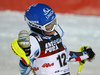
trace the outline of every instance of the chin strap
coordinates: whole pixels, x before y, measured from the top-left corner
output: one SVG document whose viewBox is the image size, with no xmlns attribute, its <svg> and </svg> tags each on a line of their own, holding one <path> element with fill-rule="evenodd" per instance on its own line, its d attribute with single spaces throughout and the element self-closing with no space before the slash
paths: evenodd
<svg viewBox="0 0 100 75">
<path fill-rule="evenodd" d="M 45 37 L 50 40 L 50 41 L 55 42 L 59 41 L 64 35 L 64 31 L 63 30 L 58 23 L 58 26 L 62 32 L 62 33 L 61 37 L 53 41 L 54 40 L 52 40 L 44 34 L 43 30 L 41 30 L 42 33 L 44 37 Z"/>
</svg>

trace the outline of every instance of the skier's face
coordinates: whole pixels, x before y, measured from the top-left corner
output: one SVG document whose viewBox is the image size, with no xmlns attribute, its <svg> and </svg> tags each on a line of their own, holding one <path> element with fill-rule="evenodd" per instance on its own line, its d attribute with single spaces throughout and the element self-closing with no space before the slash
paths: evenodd
<svg viewBox="0 0 100 75">
<path fill-rule="evenodd" d="M 55 31 L 54 29 L 53 31 L 49 32 L 44 31 L 44 34 L 47 35 L 54 35 Z"/>
</svg>

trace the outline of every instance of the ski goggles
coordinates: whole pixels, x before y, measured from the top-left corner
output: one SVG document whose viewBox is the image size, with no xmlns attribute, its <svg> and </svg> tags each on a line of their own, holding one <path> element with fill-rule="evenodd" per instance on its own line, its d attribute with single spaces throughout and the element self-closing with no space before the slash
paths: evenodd
<svg viewBox="0 0 100 75">
<path fill-rule="evenodd" d="M 26 21 L 29 25 L 38 29 L 45 30 L 43 31 L 49 32 L 53 31 L 57 25 L 57 21 L 56 18 L 52 21 L 42 26 L 40 25 L 35 24 L 31 21 L 29 21 L 26 17 L 25 19 Z"/>
<path fill-rule="evenodd" d="M 46 24 L 41 27 L 42 30 L 49 32 L 53 31 L 57 25 L 57 23 L 56 18 L 51 22 Z"/>
</svg>

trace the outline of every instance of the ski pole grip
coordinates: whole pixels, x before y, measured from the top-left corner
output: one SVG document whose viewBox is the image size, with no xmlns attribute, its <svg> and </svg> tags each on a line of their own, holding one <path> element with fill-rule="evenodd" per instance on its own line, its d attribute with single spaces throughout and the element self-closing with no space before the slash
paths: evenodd
<svg viewBox="0 0 100 75">
<path fill-rule="evenodd" d="M 11 47 L 11 48 L 14 54 L 24 59 L 28 66 L 30 64 L 30 60 L 29 59 L 26 55 L 26 54 L 19 46 L 17 40 L 19 39 L 16 39 L 12 42 Z"/>
</svg>

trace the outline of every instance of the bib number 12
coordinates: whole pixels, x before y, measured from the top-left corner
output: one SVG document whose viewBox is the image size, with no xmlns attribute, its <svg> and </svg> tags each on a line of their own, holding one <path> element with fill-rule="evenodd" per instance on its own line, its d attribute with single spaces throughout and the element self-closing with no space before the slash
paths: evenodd
<svg viewBox="0 0 100 75">
<path fill-rule="evenodd" d="M 67 65 L 66 56 L 64 52 L 63 54 L 59 55 L 58 54 L 57 60 L 59 61 L 60 67 L 62 67 L 66 65 Z"/>
</svg>

